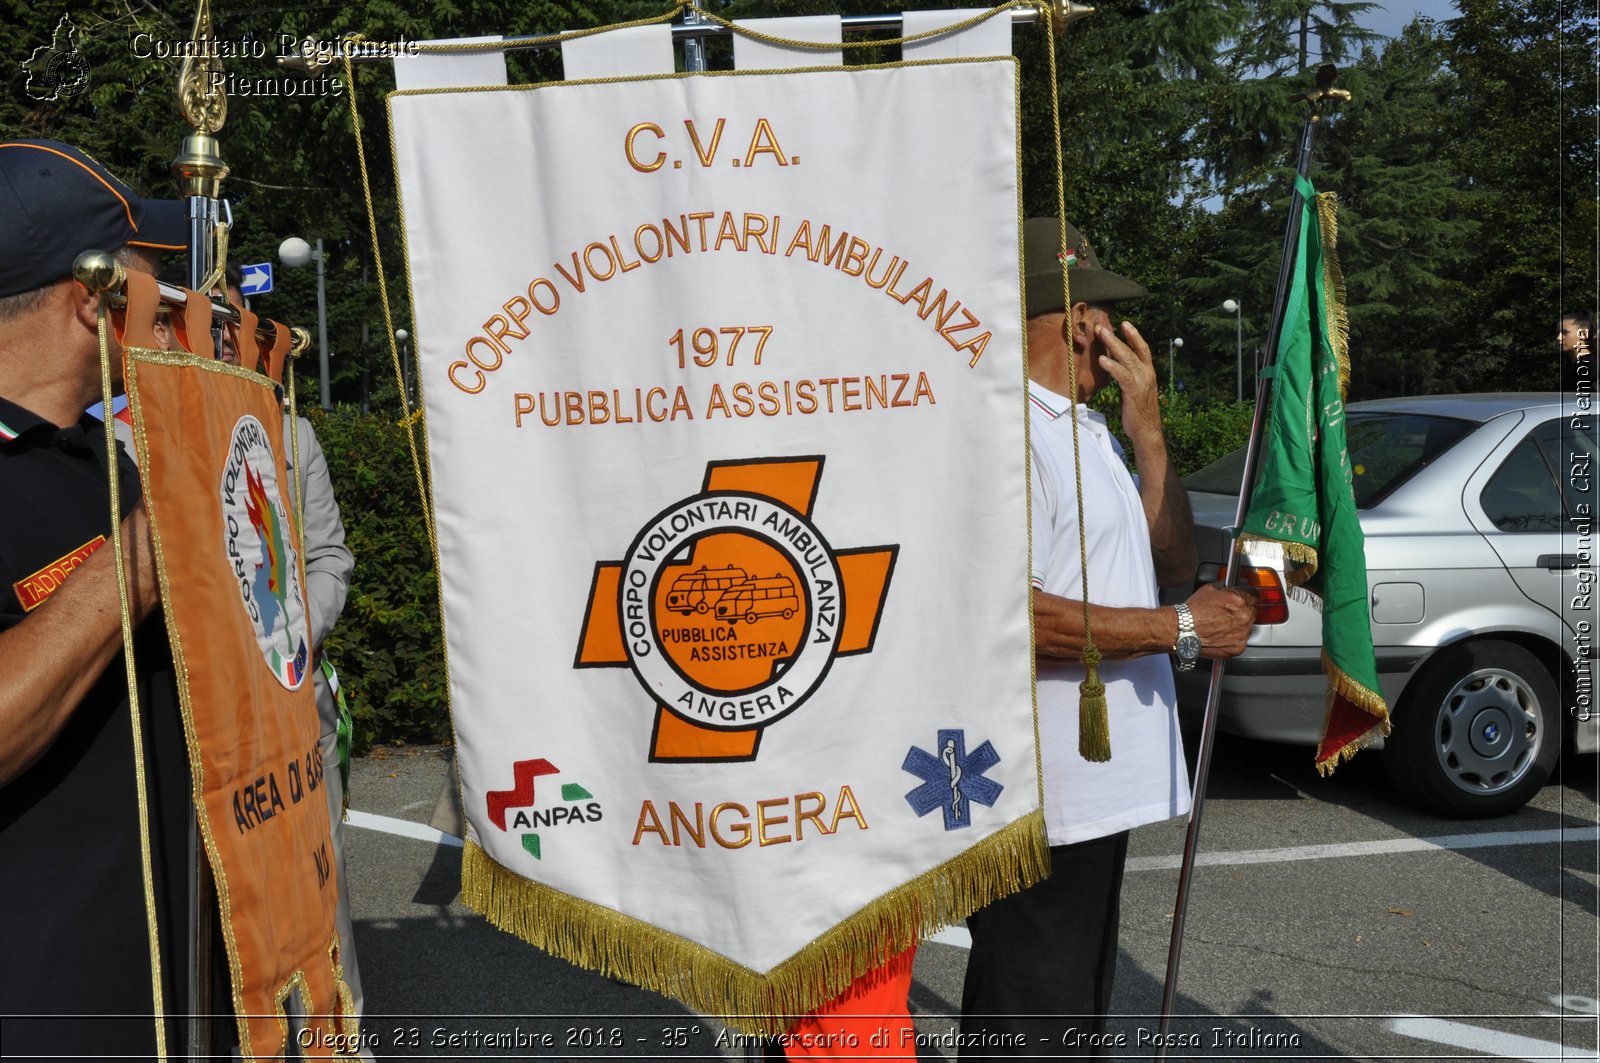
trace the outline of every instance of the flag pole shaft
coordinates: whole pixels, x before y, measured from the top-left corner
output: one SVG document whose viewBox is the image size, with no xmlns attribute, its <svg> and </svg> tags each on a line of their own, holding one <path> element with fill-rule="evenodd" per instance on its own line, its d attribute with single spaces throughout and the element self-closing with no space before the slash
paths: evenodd
<svg viewBox="0 0 1600 1063">
<path fill-rule="evenodd" d="M 1226 661 L 1214 659 L 1206 699 L 1193 786 L 1193 794 L 1178 885 L 1161 1006 L 1157 1060 L 1165 1057 L 1181 960 L 1184 931 L 1216 731 L 1221 685 Z M 1235 530 L 1243 525 L 1260 465 L 1260 443 L 1274 374 L 1269 371 L 1276 361 L 1278 343 L 1283 332 L 1285 305 L 1300 236 L 1303 200 L 1297 186 L 1292 194 L 1274 300 L 1264 371 L 1258 374 L 1256 399 L 1234 525 Z M 1311 113 L 1304 119 L 1299 140 L 1296 172 L 1308 179 L 1320 100 L 1313 96 Z M 1224 586 L 1234 586 L 1238 574 L 1239 552 L 1230 548 L 1223 580 Z"/>
</svg>

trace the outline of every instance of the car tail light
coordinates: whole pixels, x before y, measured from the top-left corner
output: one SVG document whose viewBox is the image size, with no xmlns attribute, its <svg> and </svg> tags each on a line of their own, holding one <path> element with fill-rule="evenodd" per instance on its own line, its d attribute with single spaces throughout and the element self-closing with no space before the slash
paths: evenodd
<svg viewBox="0 0 1600 1063">
<path fill-rule="evenodd" d="M 1254 590 L 1257 596 L 1256 624 L 1261 625 L 1272 625 L 1284 623 L 1288 620 L 1287 596 L 1279 572 L 1275 569 L 1241 565 L 1238 583 Z"/>
<path fill-rule="evenodd" d="M 1275 568 L 1265 568 L 1241 564 L 1236 582 L 1255 591 L 1258 597 L 1256 619 L 1257 625 L 1272 625 L 1285 623 L 1288 619 L 1288 601 L 1280 572 Z M 1207 562 L 1200 565 L 1196 574 L 1195 591 L 1203 586 L 1221 580 L 1224 574 L 1223 566 L 1217 563 Z"/>
</svg>

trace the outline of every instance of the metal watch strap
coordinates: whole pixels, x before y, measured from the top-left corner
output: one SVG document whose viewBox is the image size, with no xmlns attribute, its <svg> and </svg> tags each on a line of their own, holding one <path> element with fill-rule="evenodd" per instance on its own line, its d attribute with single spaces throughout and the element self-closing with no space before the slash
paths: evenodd
<svg viewBox="0 0 1600 1063">
<path fill-rule="evenodd" d="M 1188 670 L 1193 668 L 1199 656 L 1201 646 L 1191 611 L 1185 602 L 1174 605 L 1178 623 L 1178 636 L 1172 651 L 1176 658 L 1176 667 L 1180 670 Z M 1192 644 L 1192 652 L 1184 653 L 1185 642 Z"/>
</svg>

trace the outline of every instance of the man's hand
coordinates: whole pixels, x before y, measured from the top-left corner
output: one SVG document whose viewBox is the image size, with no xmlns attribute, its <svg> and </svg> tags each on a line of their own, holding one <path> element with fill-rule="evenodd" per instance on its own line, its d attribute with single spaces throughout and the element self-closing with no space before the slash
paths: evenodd
<svg viewBox="0 0 1600 1063">
<path fill-rule="evenodd" d="M 144 503 L 142 499 L 122 522 L 121 530 L 125 571 L 129 592 L 131 610 L 135 625 L 146 618 L 159 604 L 159 589 L 149 522 Z"/>
<path fill-rule="evenodd" d="M 1187 600 L 1202 647 L 1202 656 L 1209 658 L 1227 658 L 1236 656 L 1244 650 L 1255 619 L 1256 593 L 1245 587 L 1226 588 L 1220 582 L 1204 586 Z"/>
<path fill-rule="evenodd" d="M 1095 328 L 1100 349 L 1099 364 L 1120 386 L 1122 393 L 1122 427 L 1133 446 L 1133 457 L 1139 473 L 1139 489 L 1150 536 L 1157 581 L 1162 586 L 1186 585 L 1192 580 L 1198 562 L 1193 543 L 1193 521 L 1188 497 L 1169 460 L 1161 420 L 1158 385 L 1149 346 L 1131 322 L 1123 321 L 1121 338 L 1106 324 Z"/>
<path fill-rule="evenodd" d="M 1104 349 L 1099 358 L 1100 364 L 1119 386 L 1122 394 L 1122 426 L 1137 451 L 1148 442 L 1164 443 L 1160 418 L 1158 382 L 1149 345 L 1131 322 L 1122 321 L 1120 336 L 1108 326 L 1100 325 L 1096 331 Z"/>
</svg>

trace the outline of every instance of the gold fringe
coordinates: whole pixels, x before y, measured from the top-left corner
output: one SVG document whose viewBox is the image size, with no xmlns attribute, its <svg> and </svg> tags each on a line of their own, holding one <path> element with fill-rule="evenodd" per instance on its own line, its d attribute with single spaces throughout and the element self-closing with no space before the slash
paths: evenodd
<svg viewBox="0 0 1600 1063">
<path fill-rule="evenodd" d="M 1043 879 L 1050 871 L 1043 812 L 1034 810 L 945 863 L 879 897 L 764 974 L 667 931 L 520 876 L 499 864 L 471 839 L 466 839 L 462 875 L 462 901 L 496 926 L 577 965 L 664 994 L 747 1033 L 770 1036 L 784 1032 L 795 1019 L 838 997 L 856 978 L 881 965 L 925 935 L 960 920 L 993 901 Z"/>
<path fill-rule="evenodd" d="M 1374 727 L 1340 749 L 1331 757 L 1316 764 L 1319 774 L 1324 777 L 1330 777 L 1339 765 L 1351 759 L 1359 752 L 1376 743 L 1381 729 Z M 1386 720 L 1381 733 L 1387 735 L 1389 730 Z M 1324 740 L 1326 735 L 1324 730 Z"/>
<path fill-rule="evenodd" d="M 1327 325 L 1328 338 L 1339 367 L 1339 388 L 1341 402 L 1347 398 L 1351 374 L 1348 354 L 1349 336 L 1349 324 L 1346 306 L 1346 286 L 1337 250 L 1338 214 L 1336 193 L 1324 192 L 1314 197 L 1322 243 L 1324 302 L 1323 311 Z"/>
<path fill-rule="evenodd" d="M 1284 575 L 1290 586 L 1304 585 L 1319 569 L 1319 553 L 1316 548 L 1301 542 L 1256 535 L 1240 535 L 1237 540 L 1237 549 L 1245 553 L 1249 546 L 1258 544 L 1275 546 L 1282 549 L 1285 558 L 1292 564 Z"/>
<path fill-rule="evenodd" d="M 1381 694 L 1372 690 L 1349 675 L 1336 665 L 1324 650 L 1322 654 L 1323 668 L 1329 679 L 1330 689 L 1335 690 L 1348 701 L 1382 721 L 1387 732 L 1389 709 Z"/>
<path fill-rule="evenodd" d="M 1318 745 L 1319 751 L 1327 738 L 1327 728 L 1335 698 L 1342 696 L 1345 700 L 1376 717 L 1375 725 L 1337 751 L 1331 757 L 1317 762 L 1317 769 L 1322 776 L 1329 777 L 1338 766 L 1377 742 L 1379 737 L 1390 735 L 1392 726 L 1387 704 L 1383 697 L 1350 676 L 1335 664 L 1324 650 L 1322 654 L 1322 664 L 1329 683 L 1323 728 Z"/>
<path fill-rule="evenodd" d="M 1085 645 L 1082 657 L 1086 670 L 1085 677 L 1080 686 L 1079 721 L 1079 754 L 1085 761 L 1103 763 L 1111 759 L 1108 710 L 1105 687 L 1098 674 L 1098 666 L 1103 657 L 1093 644 Z"/>
</svg>

